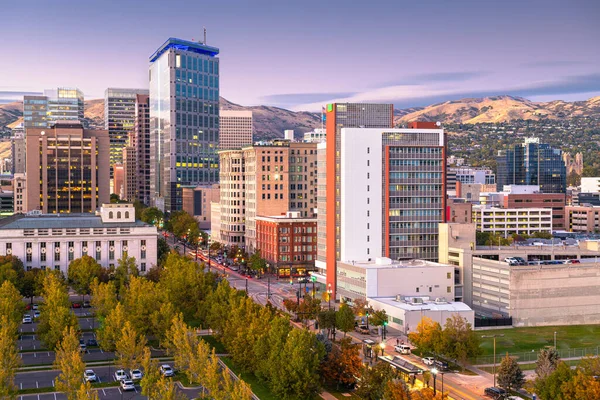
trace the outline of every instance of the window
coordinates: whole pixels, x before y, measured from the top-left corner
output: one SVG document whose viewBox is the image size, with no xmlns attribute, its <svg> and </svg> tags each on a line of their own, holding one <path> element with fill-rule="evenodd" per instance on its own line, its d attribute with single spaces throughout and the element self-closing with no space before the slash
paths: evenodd
<svg viewBox="0 0 600 400">
<path fill-rule="evenodd" d="M 114 217 L 113 211 L 110 211 L 109 214 L 109 219 L 113 219 Z"/>
<path fill-rule="evenodd" d="M 451 279 L 451 272 L 448 272 L 447 275 L 447 279 Z"/>
<path fill-rule="evenodd" d="M 146 272 L 146 263 L 142 263 L 141 262 L 140 267 L 141 272 Z"/>
<path fill-rule="evenodd" d="M 431 293 L 433 288 L 430 286 L 429 289 L 430 294 Z"/>
<path fill-rule="evenodd" d="M 121 217 L 121 213 L 119 210 L 117 213 L 117 219 L 121 219 L 122 215 Z"/>
<path fill-rule="evenodd" d="M 129 211 L 125 211 L 125 218 L 128 219 L 129 219 L 129 215 L 130 215 Z"/>
<path fill-rule="evenodd" d="M 416 293 L 419 293 L 419 287 L 416 288 Z"/>
<path fill-rule="evenodd" d="M 447 288 L 447 293 L 451 293 L 451 288 L 449 285 Z"/>
</svg>

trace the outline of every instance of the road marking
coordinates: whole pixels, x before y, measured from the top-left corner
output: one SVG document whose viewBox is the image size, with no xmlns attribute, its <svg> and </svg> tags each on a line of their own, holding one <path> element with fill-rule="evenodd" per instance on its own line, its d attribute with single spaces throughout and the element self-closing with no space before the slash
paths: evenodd
<svg viewBox="0 0 600 400">
<path fill-rule="evenodd" d="M 23 384 L 21 382 L 20 384 L 20 388 L 22 391 L 23 387 L 22 388 Z"/>
<path fill-rule="evenodd" d="M 38 381 L 36 381 L 36 388 L 39 388 Z"/>
<path fill-rule="evenodd" d="M 37 358 L 37 353 L 32 353 L 34 354 L 34 358 Z"/>
<path fill-rule="evenodd" d="M 37 398 L 38 396 L 38 400 L 40 400 L 40 395 L 38 393 Z"/>
<path fill-rule="evenodd" d="M 99 350 L 101 351 L 99 352 L 104 353 L 102 349 Z"/>
<path fill-rule="evenodd" d="M 120 388 L 119 386 L 118 390 L 120 394 L 124 394 L 123 393 Z"/>
<path fill-rule="evenodd" d="M 56 400 L 56 393 L 54 393 L 54 399 Z"/>
<path fill-rule="evenodd" d="M 105 390 L 103 389 L 102 388 L 103 395 L 106 396 Z"/>
</svg>

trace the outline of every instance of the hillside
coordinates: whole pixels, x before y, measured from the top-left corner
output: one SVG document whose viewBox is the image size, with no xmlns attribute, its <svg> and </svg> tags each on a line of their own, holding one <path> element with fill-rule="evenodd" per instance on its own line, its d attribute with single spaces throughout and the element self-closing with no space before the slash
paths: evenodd
<svg viewBox="0 0 600 400">
<path fill-rule="evenodd" d="M 470 98 L 439 103 L 401 115 L 395 116 L 396 123 L 405 123 L 411 121 L 439 121 L 447 123 L 464 123 L 468 124 L 508 122 L 521 119 L 526 120 L 555 119 L 566 119 L 583 116 L 596 115 L 600 113 L 600 96 L 585 101 L 569 102 L 560 101 L 544 102 L 533 102 L 524 98 L 509 96 L 495 96 L 482 98 Z"/>
</svg>

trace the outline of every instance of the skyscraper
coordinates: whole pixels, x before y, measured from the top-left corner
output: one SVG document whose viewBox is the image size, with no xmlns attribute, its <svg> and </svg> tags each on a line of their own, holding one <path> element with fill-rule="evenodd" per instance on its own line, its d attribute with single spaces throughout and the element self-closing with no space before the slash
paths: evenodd
<svg viewBox="0 0 600 400">
<path fill-rule="evenodd" d="M 125 177 L 124 182 L 124 197 L 129 201 L 139 200 L 146 205 L 150 205 L 150 157 L 151 153 L 150 142 L 149 99 L 149 95 L 145 94 L 137 94 L 135 102 L 135 116 L 134 129 L 128 135 L 128 143 L 123 152 L 123 161 Z"/>
<path fill-rule="evenodd" d="M 84 95 L 78 88 L 58 88 L 44 91 L 44 95 L 28 96 L 24 96 L 23 106 L 24 124 L 25 129 L 38 127 L 41 128 L 47 127 L 57 121 L 83 121 L 84 115 Z"/>
<path fill-rule="evenodd" d="M 326 245 L 318 247 L 317 262 L 317 267 L 326 269 L 328 289 L 332 290 L 335 296 L 336 272 L 336 263 L 340 258 L 341 234 L 340 230 L 341 218 L 341 209 L 340 204 L 342 192 L 340 177 L 341 171 L 341 142 L 342 128 L 347 127 L 382 128 L 393 128 L 393 104 L 385 104 L 337 103 L 327 105 L 326 118 L 326 181 L 327 191 L 325 211 L 326 217 Z"/>
<path fill-rule="evenodd" d="M 539 185 L 541 193 L 566 193 L 566 181 L 567 173 L 561 150 L 552 148 L 550 145 L 540 143 L 538 138 L 526 138 L 524 143 L 515 145 L 513 148 L 499 151 L 497 158 L 497 190 L 502 192 L 504 185 Z"/>
<path fill-rule="evenodd" d="M 123 162 L 123 149 L 126 145 L 130 134 L 134 131 L 136 114 L 136 98 L 138 94 L 144 95 L 148 95 L 149 91 L 145 89 L 135 89 L 107 88 L 105 91 L 105 99 L 104 103 L 105 111 L 105 130 L 109 131 L 110 143 L 110 167 Z"/>
<path fill-rule="evenodd" d="M 94 212 L 101 204 L 109 202 L 109 140 L 107 131 L 84 129 L 81 122 L 58 122 L 48 128 L 32 128 L 27 130 L 26 145 L 26 207 L 25 211 L 40 210 L 44 213 L 85 213 Z"/>
<path fill-rule="evenodd" d="M 252 111 L 240 110 L 221 110 L 219 119 L 220 121 L 219 150 L 240 148 L 244 146 L 252 145 L 253 136 Z"/>
<path fill-rule="evenodd" d="M 170 37 L 150 58 L 150 113 L 151 157 L 151 188 L 154 204 L 169 212 L 182 210 L 182 186 L 215 183 L 219 180 L 219 161 L 217 151 L 219 140 L 219 55 L 219 49 L 208 45 Z"/>
</svg>

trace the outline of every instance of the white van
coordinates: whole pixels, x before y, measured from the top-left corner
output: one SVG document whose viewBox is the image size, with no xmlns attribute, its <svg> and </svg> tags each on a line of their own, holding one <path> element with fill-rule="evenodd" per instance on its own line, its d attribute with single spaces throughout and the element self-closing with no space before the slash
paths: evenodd
<svg viewBox="0 0 600 400">
<path fill-rule="evenodd" d="M 401 354 L 411 354 L 411 350 L 410 346 L 406 345 L 396 345 L 394 348 L 395 351 Z"/>
</svg>

